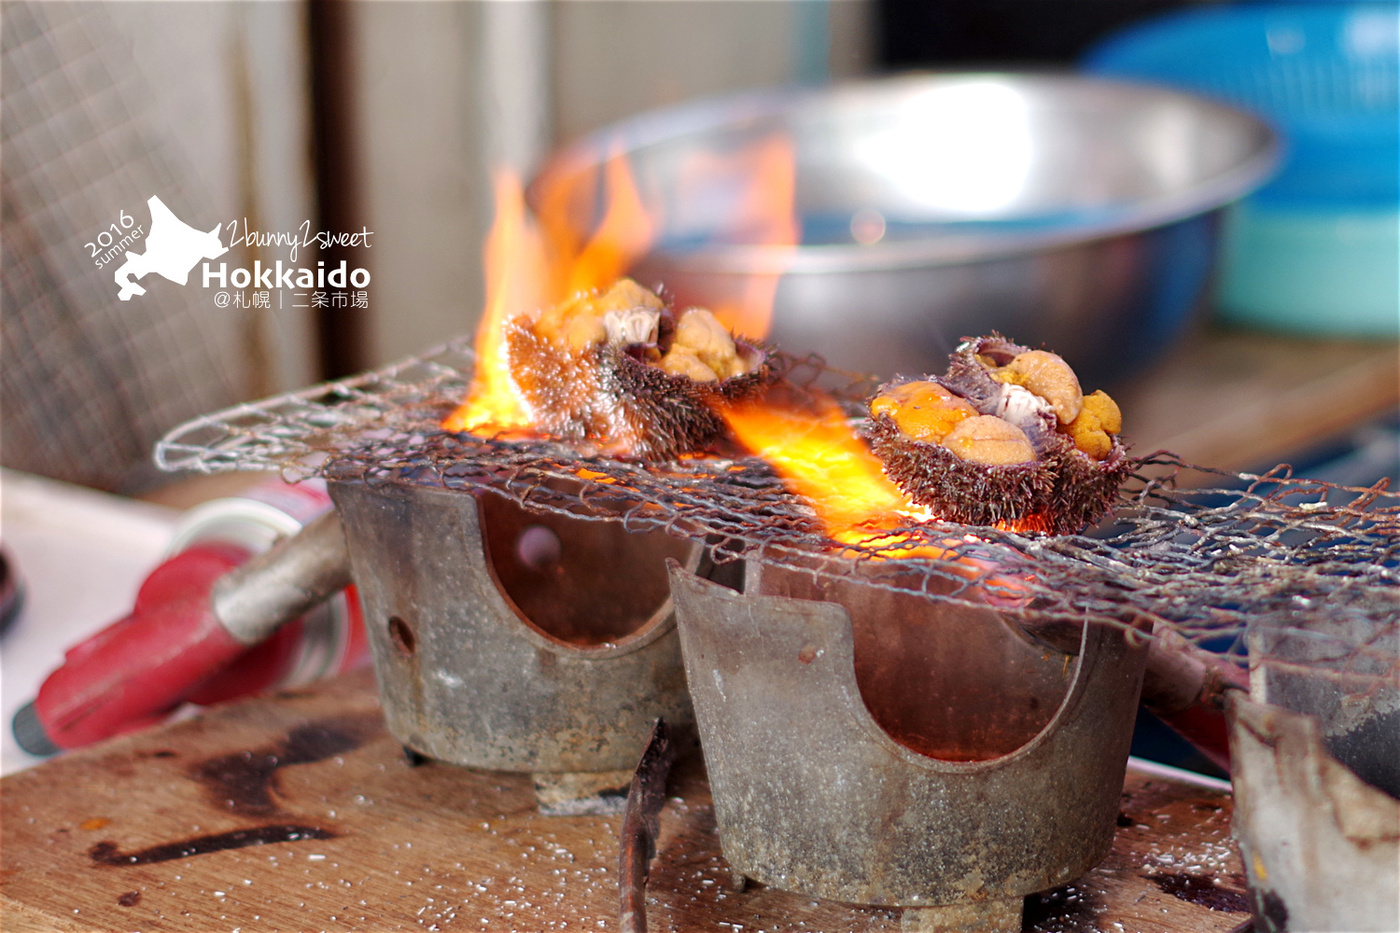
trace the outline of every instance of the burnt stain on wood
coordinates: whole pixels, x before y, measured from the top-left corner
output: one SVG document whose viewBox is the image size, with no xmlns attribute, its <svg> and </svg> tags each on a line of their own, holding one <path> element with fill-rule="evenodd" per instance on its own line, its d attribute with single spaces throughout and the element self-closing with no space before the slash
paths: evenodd
<svg viewBox="0 0 1400 933">
<path fill-rule="evenodd" d="M 255 816 L 271 816 L 281 811 L 273 795 L 277 788 L 277 771 L 286 767 L 317 762 L 355 750 L 380 729 L 382 722 L 378 714 L 363 714 L 308 722 L 289 731 L 284 738 L 266 746 L 219 756 L 196 763 L 189 771 L 190 776 L 204 787 L 216 806 L 242 815 Z"/>
<path fill-rule="evenodd" d="M 1098 929 L 1097 921 L 1102 911 L 1102 903 L 1098 893 L 1081 882 L 1073 882 L 1042 893 L 1027 896 L 1024 901 L 1022 930 L 1031 931 L 1054 931 L 1058 933 L 1087 933 Z"/>
<path fill-rule="evenodd" d="M 130 852 L 122 852 L 114 841 L 99 842 L 90 848 L 88 854 L 95 864 L 109 866 L 143 865 L 191 857 L 219 851 L 277 843 L 316 839 L 335 839 L 338 834 L 318 827 L 296 824 L 276 824 L 194 837 L 185 840 L 157 845 Z"/>
<path fill-rule="evenodd" d="M 264 746 L 205 759 L 192 765 L 186 773 L 203 787 L 216 806 L 244 816 L 271 816 L 282 812 L 275 798 L 279 769 L 321 761 L 356 750 L 383 727 L 377 712 L 310 721 L 292 728 L 283 737 Z M 102 841 L 89 848 L 88 855 L 96 865 L 119 866 L 149 864 L 239 848 L 314 839 L 334 839 L 340 834 L 317 826 L 289 822 L 270 824 L 185 839 L 125 852 L 113 840 Z M 110 821 L 96 818 L 83 824 L 83 828 L 100 828 Z M 129 892 L 121 897 L 139 899 L 140 892 Z"/>
<path fill-rule="evenodd" d="M 1216 880 L 1209 876 L 1180 873 L 1156 874 L 1147 876 L 1161 891 L 1179 899 L 1205 907 L 1211 910 L 1238 913 L 1250 912 L 1249 896 L 1242 890 L 1218 884 Z"/>
</svg>

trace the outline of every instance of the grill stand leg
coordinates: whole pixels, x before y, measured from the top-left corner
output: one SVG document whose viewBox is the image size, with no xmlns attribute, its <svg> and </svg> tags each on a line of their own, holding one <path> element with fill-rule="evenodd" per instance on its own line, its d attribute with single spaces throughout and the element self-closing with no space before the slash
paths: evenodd
<svg viewBox="0 0 1400 933">
<path fill-rule="evenodd" d="M 612 770 L 599 772 L 534 773 L 533 779 L 538 809 L 544 815 L 614 815 L 622 813 L 633 772 L 628 770 Z"/>
<path fill-rule="evenodd" d="M 916 908 L 905 908 L 901 917 L 901 932 L 906 933 L 1018 933 L 1022 928 L 1023 897 L 964 902 L 952 905 Z"/>
</svg>

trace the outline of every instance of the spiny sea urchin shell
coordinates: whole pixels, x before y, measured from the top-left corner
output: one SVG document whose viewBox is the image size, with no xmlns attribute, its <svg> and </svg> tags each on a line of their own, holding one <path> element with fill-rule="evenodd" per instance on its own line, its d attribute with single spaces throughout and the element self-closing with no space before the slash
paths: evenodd
<svg viewBox="0 0 1400 933">
<path fill-rule="evenodd" d="M 1085 398 L 1073 371 L 1055 354 L 1023 347 L 995 334 L 965 341 L 953 352 L 946 375 L 923 380 L 900 379 L 882 386 L 874 396 L 865 433 L 888 475 L 915 501 L 945 520 L 1059 534 L 1078 532 L 1107 513 L 1134 464 L 1117 437 L 1122 423 L 1117 407 L 1102 391 Z"/>
<path fill-rule="evenodd" d="M 585 295 L 536 316 L 517 318 L 506 325 L 505 338 L 510 374 L 538 429 L 567 440 L 592 440 L 614 455 L 659 460 L 707 450 L 728 430 L 716 408 L 760 393 L 775 378 L 764 347 L 726 334 L 706 311 L 691 308 L 677 313 L 653 293 L 625 278 L 604 292 Z M 705 319 L 692 348 L 681 322 Z"/>
</svg>

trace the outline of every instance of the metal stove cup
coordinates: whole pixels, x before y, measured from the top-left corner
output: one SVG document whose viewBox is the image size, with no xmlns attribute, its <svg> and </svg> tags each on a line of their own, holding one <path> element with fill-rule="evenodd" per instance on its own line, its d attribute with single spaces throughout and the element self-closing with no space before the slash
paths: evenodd
<svg viewBox="0 0 1400 933">
<path fill-rule="evenodd" d="M 1020 930 L 1023 896 L 1073 880 L 1101 860 L 1111 845 L 1141 683 L 1147 644 L 1116 627 L 1085 625 L 1076 657 L 1033 645 L 994 612 L 870 586 L 855 576 L 835 580 L 806 571 L 749 563 L 742 594 L 671 565 L 671 584 L 690 689 L 714 800 L 722 851 L 735 874 L 798 893 L 857 903 L 906 907 L 905 928 L 935 930 Z"/>
<path fill-rule="evenodd" d="M 1282 933 L 1289 930 L 1394 931 L 1400 928 L 1400 764 L 1395 751 L 1400 744 L 1400 638 L 1392 618 L 1356 611 L 1342 600 L 1333 600 L 1325 614 L 1305 615 L 1298 610 L 1254 615 L 1248 629 L 1251 676 L 1249 696 L 1233 690 L 1228 702 L 1235 802 L 1232 826 L 1246 868 L 1257 933 Z M 1394 607 L 1393 593 L 1382 595 Z"/>
<path fill-rule="evenodd" d="M 632 534 L 619 523 L 531 513 L 498 494 L 420 486 L 334 482 L 329 488 L 343 524 L 355 583 L 360 594 L 388 729 L 408 750 L 434 759 L 480 768 L 534 773 L 541 807 L 557 810 L 601 792 L 625 787 L 658 716 L 678 725 L 693 721 L 663 563 L 668 557 L 697 568 L 702 548 L 662 533 Z"/>
</svg>

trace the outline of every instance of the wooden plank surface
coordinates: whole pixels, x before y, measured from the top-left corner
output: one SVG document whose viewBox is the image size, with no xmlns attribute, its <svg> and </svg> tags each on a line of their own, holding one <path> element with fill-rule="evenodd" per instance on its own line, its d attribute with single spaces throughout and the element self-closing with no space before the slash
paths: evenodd
<svg viewBox="0 0 1400 933">
<path fill-rule="evenodd" d="M 1196 332 L 1140 378 L 1113 394 L 1124 412 L 1124 432 L 1137 455 L 1163 448 L 1177 453 L 1188 463 L 1228 470 L 1263 470 L 1333 438 L 1367 419 L 1400 411 L 1400 346 L 1396 342 L 1303 338 L 1235 330 L 1213 329 Z"/>
<path fill-rule="evenodd" d="M 412 930 L 616 930 L 618 817 L 538 815 L 528 777 L 428 763 L 412 768 L 383 727 L 371 678 L 363 672 L 309 689 L 239 702 L 188 720 L 106 743 L 7 777 L 0 785 L 0 923 L 5 931 Z M 1129 773 L 1114 850 L 1102 865 L 1076 883 L 1027 901 L 1026 929 L 1040 931 L 1230 931 L 1247 916 L 1241 868 L 1229 839 L 1230 796 Z M 716 838 L 712 807 L 698 755 L 690 753 L 673 774 L 649 889 L 649 917 L 652 931 L 899 930 L 900 912 L 815 900 L 756 885 L 735 893 Z"/>
</svg>

